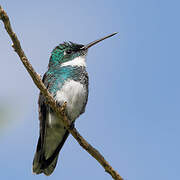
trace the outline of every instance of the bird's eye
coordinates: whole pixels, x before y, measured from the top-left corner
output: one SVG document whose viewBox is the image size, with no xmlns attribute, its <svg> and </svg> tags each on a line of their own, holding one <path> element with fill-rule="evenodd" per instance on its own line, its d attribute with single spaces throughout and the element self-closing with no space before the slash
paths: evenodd
<svg viewBox="0 0 180 180">
<path fill-rule="evenodd" d="M 67 50 L 66 51 L 67 54 L 71 54 L 73 52 L 70 50 L 71 49 Z"/>
</svg>

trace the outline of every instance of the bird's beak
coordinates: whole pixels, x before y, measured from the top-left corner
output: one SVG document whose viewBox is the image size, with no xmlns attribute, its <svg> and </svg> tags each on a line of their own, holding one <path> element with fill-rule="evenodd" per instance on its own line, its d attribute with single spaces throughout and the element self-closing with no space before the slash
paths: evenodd
<svg viewBox="0 0 180 180">
<path fill-rule="evenodd" d="M 113 33 L 104 37 L 94 41 L 88 44 L 83 46 L 84 47 L 80 48 L 86 50 L 92 46 L 93 46 L 98 43 L 106 39 L 115 35 L 116 34 L 118 33 L 116 32 L 114 33 Z"/>
</svg>

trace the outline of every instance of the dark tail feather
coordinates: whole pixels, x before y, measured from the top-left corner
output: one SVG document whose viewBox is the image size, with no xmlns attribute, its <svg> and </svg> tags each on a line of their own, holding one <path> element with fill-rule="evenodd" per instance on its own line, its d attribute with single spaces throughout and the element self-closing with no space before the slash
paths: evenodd
<svg viewBox="0 0 180 180">
<path fill-rule="evenodd" d="M 44 168 L 43 167 L 45 163 L 46 165 L 46 160 L 40 162 L 36 161 L 36 159 L 38 155 L 36 153 L 33 163 L 33 173 L 38 174 L 43 173 L 48 176 L 51 175 L 55 168 L 57 163 L 59 153 L 58 153 L 51 163 L 50 163 L 48 167 Z"/>
<path fill-rule="evenodd" d="M 45 159 L 44 153 L 41 148 L 41 140 L 39 136 L 39 138 L 36 152 L 33 162 L 33 173 L 38 174 L 43 173 L 48 176 L 51 175 L 55 168 L 57 163 L 59 153 L 67 138 L 69 134 L 70 133 L 66 130 L 65 134 L 62 140 L 57 147 L 51 156 L 47 159 Z"/>
</svg>

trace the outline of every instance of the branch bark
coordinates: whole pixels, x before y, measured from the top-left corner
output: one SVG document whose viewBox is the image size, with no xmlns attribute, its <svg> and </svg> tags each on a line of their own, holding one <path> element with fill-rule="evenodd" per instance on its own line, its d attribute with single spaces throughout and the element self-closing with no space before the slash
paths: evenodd
<svg viewBox="0 0 180 180">
<path fill-rule="evenodd" d="M 57 115 L 63 117 L 63 121 L 65 126 L 72 135 L 85 150 L 98 161 L 105 170 L 105 171 L 111 175 L 113 179 L 118 180 L 123 180 L 123 179 L 112 167 L 105 159 L 100 153 L 100 152 L 90 145 L 80 134 L 75 127 L 71 129 L 71 124 L 67 117 L 65 113 L 66 103 L 61 107 L 56 106 L 56 102 L 49 92 L 46 88 L 42 81 L 40 76 L 36 73 L 32 66 L 29 62 L 22 48 L 21 47 L 20 41 L 18 40 L 17 36 L 12 29 L 9 18 L 7 14 L 0 5 L 0 19 L 4 24 L 4 26 L 11 39 L 13 43 L 12 47 L 13 47 L 15 51 L 18 55 L 21 60 L 21 61 L 30 75 L 35 84 L 40 90 L 42 94 L 46 97 L 47 101 L 47 102 L 51 107 L 52 109 L 56 111 Z"/>
</svg>

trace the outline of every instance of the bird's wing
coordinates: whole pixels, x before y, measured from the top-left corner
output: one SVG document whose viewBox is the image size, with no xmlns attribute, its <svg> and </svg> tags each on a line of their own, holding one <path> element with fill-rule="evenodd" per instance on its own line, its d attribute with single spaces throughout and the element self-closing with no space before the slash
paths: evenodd
<svg viewBox="0 0 180 180">
<path fill-rule="evenodd" d="M 65 129 L 63 124 L 61 120 L 59 124 L 55 124 L 51 126 L 46 122 L 50 120 L 50 118 L 54 121 L 56 121 L 57 116 L 56 115 L 46 103 L 44 96 L 40 93 L 38 104 L 39 104 L 39 110 L 40 130 L 40 134 L 39 138 L 36 152 L 33 163 L 33 172 L 37 174 L 42 173 L 49 175 L 52 173 L 56 165 L 59 152 L 64 144 L 69 134 L 68 130 Z M 50 83 L 53 83 L 53 77 L 49 77 L 45 74 L 43 78 L 43 81 L 48 90 L 49 89 Z"/>
</svg>

